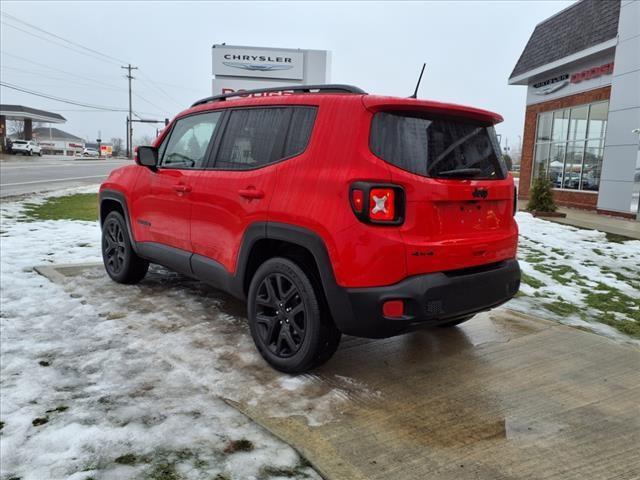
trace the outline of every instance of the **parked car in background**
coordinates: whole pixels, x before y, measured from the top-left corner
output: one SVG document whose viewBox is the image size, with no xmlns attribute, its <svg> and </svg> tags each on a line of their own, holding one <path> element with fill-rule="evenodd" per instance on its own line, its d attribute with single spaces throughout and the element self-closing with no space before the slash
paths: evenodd
<svg viewBox="0 0 640 480">
<path fill-rule="evenodd" d="M 97 157 L 99 156 L 99 152 L 95 149 L 91 148 L 84 148 L 82 155 L 82 156 L 87 157 Z"/>
<path fill-rule="evenodd" d="M 12 153 L 16 154 L 20 153 L 21 154 L 30 156 L 36 154 L 42 157 L 42 151 L 40 145 L 36 142 L 32 140 L 15 140 L 12 142 L 11 151 Z"/>
</svg>

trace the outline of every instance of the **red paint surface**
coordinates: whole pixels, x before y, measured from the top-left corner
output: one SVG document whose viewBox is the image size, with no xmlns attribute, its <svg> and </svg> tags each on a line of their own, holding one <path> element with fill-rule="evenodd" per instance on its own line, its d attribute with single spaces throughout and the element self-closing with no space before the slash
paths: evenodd
<svg viewBox="0 0 640 480">
<path fill-rule="evenodd" d="M 196 112 L 246 106 L 277 105 L 317 105 L 318 113 L 309 144 L 304 153 L 284 161 L 249 171 L 205 171 L 160 169 L 156 172 L 137 165 L 124 167 L 113 172 L 102 188 L 115 189 L 125 193 L 130 210 L 134 237 L 138 241 L 154 241 L 197 253 L 218 261 L 231 273 L 235 271 L 243 235 L 250 223 L 269 221 L 291 224 L 315 232 L 325 243 L 338 284 L 352 288 L 394 284 L 410 275 L 464 268 L 515 257 L 518 231 L 512 213 L 513 179 L 482 181 L 425 178 L 399 169 L 376 157 L 369 149 L 369 129 L 374 112 L 381 110 L 424 110 L 435 114 L 469 118 L 491 125 L 503 119 L 497 114 L 469 107 L 421 100 L 363 95 L 317 94 L 293 94 L 288 96 L 235 99 L 196 106 L 178 115 L 175 119 Z M 400 226 L 367 224 L 357 219 L 350 204 L 349 187 L 356 180 L 404 187 L 406 195 L 405 220 Z M 488 189 L 487 198 L 477 199 L 471 194 L 478 186 Z M 169 128 L 154 142 L 158 146 Z M 138 223 L 140 219 L 152 225 Z"/>
</svg>

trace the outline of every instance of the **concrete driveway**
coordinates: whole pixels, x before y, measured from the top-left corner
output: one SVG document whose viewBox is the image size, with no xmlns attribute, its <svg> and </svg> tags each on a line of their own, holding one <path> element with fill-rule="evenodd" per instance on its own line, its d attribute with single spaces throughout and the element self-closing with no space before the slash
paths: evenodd
<svg viewBox="0 0 640 480">
<path fill-rule="evenodd" d="M 343 480 L 410 479 L 632 479 L 640 476 L 640 349 L 587 332 L 520 314 L 504 308 L 481 314 L 459 328 L 427 330 L 379 341 L 346 338 L 331 362 L 309 375 L 288 378 L 268 368 L 257 356 L 249 353 L 252 341 L 243 318 L 243 305 L 195 281 L 155 268 L 139 286 L 121 286 L 107 280 L 101 265 L 76 267 L 47 267 L 40 271 L 97 310 L 110 305 L 119 311 L 117 318 L 133 331 L 146 331 L 144 339 L 156 334 L 157 354 L 181 369 L 191 379 L 228 402 L 300 451 L 325 478 Z"/>
</svg>

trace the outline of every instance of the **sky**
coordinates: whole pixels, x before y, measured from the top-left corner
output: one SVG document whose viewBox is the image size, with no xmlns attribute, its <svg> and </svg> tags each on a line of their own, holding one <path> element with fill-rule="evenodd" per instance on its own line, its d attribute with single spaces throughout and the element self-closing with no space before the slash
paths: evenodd
<svg viewBox="0 0 640 480">
<path fill-rule="evenodd" d="M 158 119 L 171 118 L 198 99 L 211 95 L 212 44 L 219 44 L 330 50 L 332 55 L 331 82 L 356 85 L 371 93 L 405 96 L 412 94 L 423 61 L 427 63 L 418 98 L 465 104 L 498 112 L 506 119 L 497 129 L 504 145 L 517 146 L 523 131 L 526 87 L 507 85 L 509 76 L 536 24 L 574 3 L 561 0 L 521 1 L 301 2 L 123 2 L 19 2 L 3 0 L 2 7 L 0 73 L 1 81 L 26 89 L 82 103 L 124 110 L 128 108 L 127 79 L 121 66 L 128 62 L 137 67 L 133 82 L 133 108 L 141 117 Z M 19 104 L 60 113 L 68 120 L 58 128 L 92 141 L 100 134 L 103 139 L 126 136 L 126 112 L 104 112 L 67 104 L 0 87 L 1 103 Z M 103 54 L 93 54 L 19 22 L 22 21 Z M 134 125 L 134 138 L 155 133 L 155 125 Z"/>
</svg>

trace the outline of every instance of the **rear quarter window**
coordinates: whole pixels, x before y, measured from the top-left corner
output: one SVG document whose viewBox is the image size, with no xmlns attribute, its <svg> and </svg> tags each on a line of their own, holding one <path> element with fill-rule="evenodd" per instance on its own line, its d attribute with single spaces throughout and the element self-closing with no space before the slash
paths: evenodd
<svg viewBox="0 0 640 480">
<path fill-rule="evenodd" d="M 482 179 L 506 179 L 507 170 L 502 159 L 494 128 L 461 119 L 421 116 L 414 113 L 401 113 L 379 112 L 374 115 L 371 126 L 370 143 L 371 151 L 377 156 L 401 169 L 423 176 L 437 178 Z"/>
<path fill-rule="evenodd" d="M 315 120 L 316 114 L 316 107 L 263 107 L 229 110 L 229 118 L 217 154 L 214 168 L 235 170 L 242 169 L 255 169 L 303 153 L 308 144 Z"/>
</svg>

